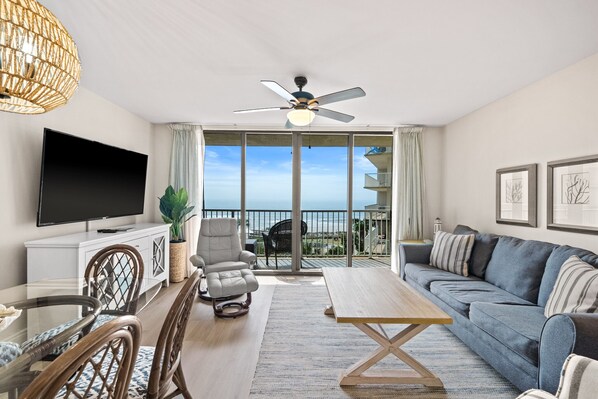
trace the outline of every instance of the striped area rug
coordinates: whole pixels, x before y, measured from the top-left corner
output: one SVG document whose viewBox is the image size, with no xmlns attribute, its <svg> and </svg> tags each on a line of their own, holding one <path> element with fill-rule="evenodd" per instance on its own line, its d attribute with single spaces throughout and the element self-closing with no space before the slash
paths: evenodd
<svg viewBox="0 0 598 399">
<path fill-rule="evenodd" d="M 396 398 L 457 399 L 471 398 L 488 399 L 514 399 L 521 393 L 445 328 L 437 325 L 430 327 L 402 347 L 442 379 L 445 388 L 431 388 L 415 385 L 360 385 L 352 387 L 340 387 L 337 380 L 340 372 L 373 351 L 378 345 L 351 324 L 337 324 L 334 318 L 323 315 L 323 309 L 329 303 L 326 286 L 301 284 L 295 285 L 278 285 L 275 290 L 267 324 L 250 393 L 250 398 Z M 374 368 L 401 368 L 402 364 L 394 355 L 389 355 Z M 390 337 L 399 330 L 400 326 L 386 329 Z"/>
</svg>

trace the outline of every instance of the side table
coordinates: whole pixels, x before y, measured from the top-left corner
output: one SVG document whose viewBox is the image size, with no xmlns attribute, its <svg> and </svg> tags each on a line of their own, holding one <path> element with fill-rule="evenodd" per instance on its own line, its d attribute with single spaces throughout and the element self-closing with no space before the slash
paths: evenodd
<svg viewBox="0 0 598 399">
<path fill-rule="evenodd" d="M 256 253 L 257 245 L 257 239 L 246 239 L 245 242 L 245 250 L 249 251 L 255 254 Z"/>
</svg>

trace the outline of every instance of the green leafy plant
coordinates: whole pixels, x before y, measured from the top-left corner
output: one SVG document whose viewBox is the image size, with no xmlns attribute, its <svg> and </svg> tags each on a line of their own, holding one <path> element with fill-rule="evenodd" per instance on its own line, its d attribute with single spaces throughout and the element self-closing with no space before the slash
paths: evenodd
<svg viewBox="0 0 598 399">
<path fill-rule="evenodd" d="M 183 228 L 185 223 L 195 215 L 186 216 L 193 210 L 194 206 L 189 206 L 188 199 L 188 193 L 184 187 L 180 188 L 177 192 L 170 184 L 166 189 L 164 195 L 158 199 L 160 200 L 159 209 L 162 214 L 162 218 L 165 223 L 170 223 L 171 242 L 181 242 L 185 241 Z"/>
</svg>

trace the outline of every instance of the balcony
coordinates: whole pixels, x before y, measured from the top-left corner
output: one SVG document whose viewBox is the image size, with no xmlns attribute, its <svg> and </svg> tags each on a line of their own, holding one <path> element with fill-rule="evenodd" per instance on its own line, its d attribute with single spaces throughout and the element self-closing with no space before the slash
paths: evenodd
<svg viewBox="0 0 598 399">
<path fill-rule="evenodd" d="M 366 150 L 366 156 L 369 155 L 381 154 L 388 153 L 392 153 L 392 147 L 381 147 L 377 146 L 379 147 L 367 147 Z"/>
<path fill-rule="evenodd" d="M 387 170 L 391 167 L 392 163 L 392 147 L 367 147 L 366 151 L 365 156 L 377 169 L 383 169 Z"/>
<path fill-rule="evenodd" d="M 391 186 L 392 182 L 392 173 L 388 172 L 382 172 L 380 173 L 369 173 L 365 174 L 364 188 L 376 191 L 384 191 L 388 190 Z"/>
<path fill-rule="evenodd" d="M 377 209 L 353 211 L 351 220 L 347 224 L 347 211 L 341 210 L 316 210 L 302 211 L 302 220 L 306 222 L 308 226 L 307 234 L 302 238 L 302 269 L 307 270 L 325 267 L 345 267 L 348 253 L 347 242 L 347 229 L 351 227 L 353 234 L 353 244 L 351 251 L 353 267 L 390 267 L 390 210 L 383 210 Z M 292 217 L 292 212 L 288 210 L 246 210 L 246 238 L 256 240 L 255 252 L 258 257 L 256 269 L 275 269 L 274 261 L 270 261 L 270 266 L 266 265 L 262 233 L 268 233 L 269 229 L 277 222 Z M 240 209 L 204 209 L 203 218 L 228 217 L 236 218 L 240 226 Z M 291 254 L 283 254 L 278 257 L 278 270 L 291 270 Z"/>
</svg>

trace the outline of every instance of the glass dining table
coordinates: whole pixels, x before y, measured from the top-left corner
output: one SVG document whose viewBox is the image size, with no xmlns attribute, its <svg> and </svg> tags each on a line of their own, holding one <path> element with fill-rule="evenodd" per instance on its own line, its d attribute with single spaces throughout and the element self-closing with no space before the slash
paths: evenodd
<svg viewBox="0 0 598 399">
<path fill-rule="evenodd" d="M 101 311 L 101 301 L 84 294 L 87 283 L 74 279 L 54 279 L 20 285 L 0 291 L 0 303 L 3 304 L 2 320 L 0 324 L 0 392 L 8 392 L 10 397 L 16 397 L 16 392 L 27 385 L 39 371 L 38 363 L 51 354 L 53 350 L 69 341 L 74 335 L 85 334 Z M 54 334 L 42 334 L 65 325 Z"/>
<path fill-rule="evenodd" d="M 94 282 L 70 278 L 72 279 L 49 279 L 0 290 L 0 328 L 0 394 L 8 392 L 8 398 L 16 398 L 18 393 L 31 382 L 44 366 L 44 361 L 48 360 L 56 349 L 72 341 L 74 336 L 81 336 L 90 331 L 93 324 L 102 309 L 102 305 L 98 299 L 86 295 L 87 287 Z M 159 281 L 145 282 L 153 287 L 144 296 L 138 308 L 138 312 L 158 293 L 161 285 Z"/>
</svg>

